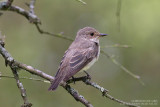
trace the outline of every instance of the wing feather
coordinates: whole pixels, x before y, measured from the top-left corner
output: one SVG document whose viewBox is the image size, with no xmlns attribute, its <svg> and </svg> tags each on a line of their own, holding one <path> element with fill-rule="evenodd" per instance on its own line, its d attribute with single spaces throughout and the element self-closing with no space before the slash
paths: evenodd
<svg viewBox="0 0 160 107">
<path fill-rule="evenodd" d="M 67 73 L 66 72 L 66 76 L 64 80 L 65 81 L 66 81 L 71 77 L 76 74 L 76 73 L 82 69 L 96 57 L 97 57 L 98 50 L 98 48 L 96 52 L 94 49 L 90 48 L 91 49 L 76 50 L 74 54 L 73 54 L 71 59 L 69 63 L 69 69 Z"/>
</svg>

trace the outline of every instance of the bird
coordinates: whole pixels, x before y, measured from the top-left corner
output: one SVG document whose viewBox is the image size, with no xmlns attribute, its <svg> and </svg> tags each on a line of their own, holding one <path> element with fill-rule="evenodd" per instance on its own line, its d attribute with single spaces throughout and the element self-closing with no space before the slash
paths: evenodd
<svg viewBox="0 0 160 107">
<path fill-rule="evenodd" d="M 98 60 L 100 52 L 99 38 L 107 35 L 108 34 L 100 33 L 94 28 L 90 27 L 84 27 L 78 31 L 75 39 L 71 44 L 67 50 L 66 50 L 64 55 L 60 63 L 60 65 L 56 74 L 55 77 L 54 81 L 52 82 L 50 87 L 48 88 L 49 92 L 50 90 L 55 91 L 61 82 L 66 82 L 78 72 L 81 71 L 85 71 L 87 70 Z"/>
</svg>

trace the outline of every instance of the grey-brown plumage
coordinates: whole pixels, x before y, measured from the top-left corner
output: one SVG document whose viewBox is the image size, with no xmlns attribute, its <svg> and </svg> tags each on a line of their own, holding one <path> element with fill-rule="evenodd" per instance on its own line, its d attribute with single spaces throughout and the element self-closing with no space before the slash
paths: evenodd
<svg viewBox="0 0 160 107">
<path fill-rule="evenodd" d="M 102 34 L 98 32 L 98 31 L 91 27 L 86 27 L 84 28 L 79 30 L 75 39 L 68 49 L 65 53 L 60 64 L 58 71 L 55 76 L 55 80 L 52 83 L 49 89 L 47 90 L 55 90 L 62 81 L 66 82 L 68 80 L 78 72 L 81 70 L 86 70 L 90 68 L 98 58 L 99 56 L 100 49 L 99 44 L 99 37 L 104 36 L 107 34 Z"/>
</svg>

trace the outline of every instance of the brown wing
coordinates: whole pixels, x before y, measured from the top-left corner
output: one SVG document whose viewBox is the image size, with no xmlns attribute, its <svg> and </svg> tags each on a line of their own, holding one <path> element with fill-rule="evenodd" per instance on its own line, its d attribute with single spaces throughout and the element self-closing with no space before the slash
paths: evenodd
<svg viewBox="0 0 160 107">
<path fill-rule="evenodd" d="M 93 58 L 97 57 L 98 53 L 98 45 L 93 45 L 93 47 L 88 46 L 88 48 L 85 46 L 85 49 L 80 48 L 80 49 L 75 48 L 70 49 L 67 51 L 66 52 L 62 60 L 59 68 L 58 71 L 55 76 L 55 80 L 52 83 L 49 89 L 47 90 L 56 90 L 56 89 L 60 83 L 62 81 L 66 81 L 71 77 L 73 76 L 90 62 L 94 59 Z M 82 44 L 84 45 L 86 44 Z"/>
<path fill-rule="evenodd" d="M 69 62 L 69 69 L 65 72 L 67 72 L 65 77 L 64 80 L 65 81 L 66 81 L 71 77 L 77 73 L 79 71 L 84 68 L 87 64 L 93 60 L 93 58 L 97 57 L 98 51 L 98 47 L 97 49 L 91 48 L 87 48 L 89 49 L 85 49 L 75 50 L 75 51 L 72 56 L 72 57 Z"/>
<path fill-rule="evenodd" d="M 55 79 L 52 83 L 48 90 L 54 90 L 52 91 L 56 90 L 61 81 L 65 78 L 65 74 L 64 70 L 61 69 L 65 68 L 64 65 L 62 65 L 68 51 L 69 50 L 67 50 L 64 55 L 61 62 L 57 72 L 55 76 Z"/>
</svg>

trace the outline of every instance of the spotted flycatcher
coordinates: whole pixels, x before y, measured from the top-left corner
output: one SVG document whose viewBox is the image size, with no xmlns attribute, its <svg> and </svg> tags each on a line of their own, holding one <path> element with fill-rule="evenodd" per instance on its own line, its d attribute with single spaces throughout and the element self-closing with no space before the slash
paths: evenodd
<svg viewBox="0 0 160 107">
<path fill-rule="evenodd" d="M 97 30 L 91 27 L 86 27 L 84 28 L 79 30 L 75 39 L 68 49 L 65 53 L 60 64 L 58 71 L 55 76 L 55 80 L 52 83 L 49 89 L 47 90 L 56 90 L 58 86 L 61 82 L 65 82 L 69 80 L 72 77 L 78 72 L 82 70 L 83 71 L 85 71 L 91 67 L 98 59 L 100 51 L 99 41 L 99 37 L 102 37 L 107 35 L 105 34 L 99 33 Z"/>
</svg>

